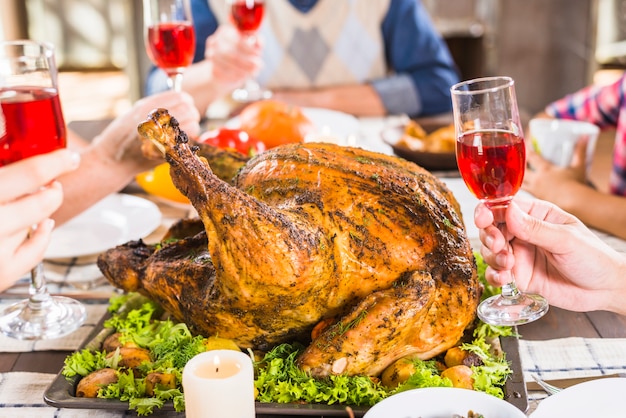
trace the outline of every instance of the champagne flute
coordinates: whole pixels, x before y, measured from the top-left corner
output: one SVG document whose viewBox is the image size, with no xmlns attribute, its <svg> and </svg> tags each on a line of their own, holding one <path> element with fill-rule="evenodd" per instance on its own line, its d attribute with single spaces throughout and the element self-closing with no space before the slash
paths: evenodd
<svg viewBox="0 0 626 418">
<path fill-rule="evenodd" d="M 66 129 L 58 94 L 57 75 L 53 47 L 49 44 L 26 40 L 0 42 L 0 120 L 5 124 L 0 126 L 0 150 L 0 167 L 33 156 L 53 151 L 66 146 Z M 56 338 L 69 334 L 81 326 L 86 317 L 86 311 L 81 303 L 71 298 L 50 295 L 47 289 L 42 261 L 31 272 L 30 297 L 7 308 L 0 316 L 0 330 L 6 335 L 14 338 L 28 340 Z"/>
<path fill-rule="evenodd" d="M 155 65 L 165 71 L 168 77 L 168 86 L 176 91 L 182 91 L 182 80 L 184 69 L 192 64 L 195 50 L 195 31 L 193 25 L 189 0 L 144 0 L 143 5 L 144 11 L 145 43 L 148 56 Z"/>
<path fill-rule="evenodd" d="M 261 24 L 263 19 L 265 3 L 264 0 L 227 0 L 229 4 L 232 21 L 237 29 L 245 38 L 247 42 L 253 45 L 257 42 L 256 37 L 256 33 Z M 232 94 L 232 98 L 236 101 L 246 103 L 271 98 L 272 94 L 269 90 L 263 89 L 253 78 L 249 78 L 242 87 L 235 89 Z"/>
<path fill-rule="evenodd" d="M 513 81 L 510 77 L 487 77 L 461 82 L 451 87 L 454 120 L 456 132 L 456 157 L 460 173 L 470 191 L 493 211 L 495 225 L 507 236 L 505 218 L 506 209 L 521 186 L 525 170 L 525 146 Z M 543 296 L 520 292 L 513 280 L 502 287 L 502 293 L 488 298 L 479 305 L 477 313 L 480 319 L 487 323 L 495 325 L 518 325 L 533 321 L 543 316 L 548 310 L 549 305 Z"/>
</svg>

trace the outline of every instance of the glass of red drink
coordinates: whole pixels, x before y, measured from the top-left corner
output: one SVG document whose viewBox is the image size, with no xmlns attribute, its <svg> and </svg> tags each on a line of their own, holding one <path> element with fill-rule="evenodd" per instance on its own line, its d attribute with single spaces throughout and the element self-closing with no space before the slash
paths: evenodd
<svg viewBox="0 0 626 418">
<path fill-rule="evenodd" d="M 58 94 L 57 75 L 53 47 L 49 44 L 26 40 L 0 42 L 0 122 L 0 153 L 0 167 L 37 155 L 47 153 L 66 146 L 66 129 Z M 31 272 L 30 298 L 12 305 L 0 314 L 0 331 L 6 335 L 14 338 L 32 340 L 36 339 L 57 338 L 70 333 L 82 325 L 86 316 L 85 307 L 79 302 L 71 298 L 49 295 L 41 261 Z"/>
<path fill-rule="evenodd" d="M 182 80 L 184 69 L 192 64 L 195 50 L 195 32 L 192 21 L 191 9 L 189 0 L 143 0 L 145 35 L 145 43 L 147 54 L 153 63 L 167 74 L 169 87 L 180 92 L 182 88 Z"/>
<path fill-rule="evenodd" d="M 454 120 L 456 131 L 456 157 L 460 173 L 470 191 L 493 211 L 495 225 L 506 233 L 505 210 L 522 185 L 525 169 L 525 143 L 516 98 L 513 80 L 509 77 L 487 77 L 461 82 L 451 87 Z M 501 294 L 486 299 L 478 307 L 478 315 L 484 322 L 495 325 L 516 325 L 533 321 L 543 316 L 548 310 L 549 305 L 543 296 L 519 292 L 514 280 L 503 287 Z"/>
<path fill-rule="evenodd" d="M 247 42 L 254 44 L 257 42 L 256 33 L 262 22 L 264 14 L 265 0 L 227 0 L 229 4 L 232 23 L 245 38 Z M 262 88 L 255 79 L 249 78 L 243 86 L 233 91 L 232 96 L 235 101 L 246 103 L 264 99 L 269 99 L 273 95 L 270 91 Z"/>
</svg>

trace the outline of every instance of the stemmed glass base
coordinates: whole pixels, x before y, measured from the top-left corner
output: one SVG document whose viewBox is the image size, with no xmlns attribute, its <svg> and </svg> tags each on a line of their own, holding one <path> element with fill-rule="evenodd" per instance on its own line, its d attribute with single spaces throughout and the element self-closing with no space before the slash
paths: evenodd
<svg viewBox="0 0 626 418">
<path fill-rule="evenodd" d="M 58 338 L 67 335 L 79 328 L 86 319 L 86 310 L 83 304 L 73 299 L 61 296 L 52 296 L 47 289 L 43 267 L 43 262 L 39 262 L 31 271 L 30 297 L 6 308 L 0 317 L 0 332 L 9 337 L 22 340 L 34 340 Z"/>
<path fill-rule="evenodd" d="M 545 298 L 540 295 L 525 293 L 521 293 L 514 297 L 505 297 L 501 295 L 495 295 L 485 300 L 478 306 L 477 313 L 480 319 L 484 322 L 492 325 L 511 326 L 520 325 L 534 321 L 540 318 L 547 313 L 549 306 Z"/>
<path fill-rule="evenodd" d="M 58 338 L 67 335 L 79 328 L 86 318 L 86 311 L 83 304 L 73 299 L 61 296 L 49 296 L 42 301 L 29 299 L 18 302 L 5 309 L 0 318 L 0 330 L 3 334 L 13 338 L 24 340 L 33 340 Z"/>
</svg>

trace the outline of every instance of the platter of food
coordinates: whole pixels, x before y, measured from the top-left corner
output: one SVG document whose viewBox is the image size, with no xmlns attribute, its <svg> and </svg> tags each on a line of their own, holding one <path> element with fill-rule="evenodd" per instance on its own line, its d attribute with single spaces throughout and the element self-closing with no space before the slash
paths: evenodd
<svg viewBox="0 0 626 418">
<path fill-rule="evenodd" d="M 204 159 L 196 158 L 203 148 L 192 148 L 164 109 L 138 126 L 139 134 L 162 149 L 170 160 L 172 178 L 199 211 L 199 218 L 179 220 L 158 243 L 132 241 L 107 250 L 98 258 L 98 266 L 109 283 L 130 295 L 139 294 L 148 299 L 128 311 L 111 305 L 112 314 L 86 348 L 69 355 L 60 376 L 45 395 L 48 403 L 65 407 L 98 408 L 103 400 L 105 409 L 126 408 L 145 416 L 150 408 L 185 408 L 179 374 L 190 359 L 214 347 L 212 337 L 230 341 L 230 347 L 253 355 L 258 414 L 287 415 L 345 415 L 348 404 L 359 417 L 366 409 L 396 393 L 416 388 L 450 386 L 482 391 L 510 402 L 527 402 L 519 367 L 513 329 L 489 327 L 476 319 L 478 301 L 496 291 L 485 283 L 467 235 L 454 196 L 439 178 L 396 156 L 320 142 L 273 148 L 248 161 L 226 164 L 222 155 L 203 154 Z M 218 176 L 214 162 L 222 162 L 237 173 L 236 185 L 225 182 L 235 174 Z M 110 333 L 119 336 L 116 341 L 98 341 Z"/>
<path fill-rule="evenodd" d="M 67 377 L 67 369 L 74 367 L 72 357 L 86 351 L 94 353 L 100 350 L 115 330 L 106 326 L 112 317 L 112 313 L 106 313 L 80 349 L 66 359 L 66 366 L 57 376 L 45 392 L 44 397 L 45 402 L 53 407 L 62 408 L 127 411 L 138 407 L 131 408 L 128 401 L 121 401 L 117 399 L 78 396 L 76 392 L 86 390 L 79 388 L 80 376 Z M 346 406 L 350 407 L 356 417 L 361 417 L 371 410 L 371 406 L 360 406 L 336 404 L 310 403 L 292 403 L 262 402 L 258 401 L 254 404 L 257 415 L 321 416 L 346 416 Z M 518 341 L 515 336 L 499 337 L 499 349 L 504 352 L 511 371 L 503 387 L 504 400 L 521 411 L 528 409 L 527 395 L 519 356 Z M 169 401 L 164 403 L 158 410 L 168 412 L 168 416 L 176 416 L 185 417 L 184 412 L 177 412 L 173 402 Z M 144 297 L 136 295 L 128 297 L 130 306 L 139 307 Z M 153 410 L 139 415 L 149 415 L 158 409 Z M 121 310 L 127 309 L 123 306 Z"/>
<path fill-rule="evenodd" d="M 391 146 L 395 154 L 403 158 L 414 162 L 428 170 L 435 171 L 443 171 L 456 170 L 455 141 L 454 124 L 422 124 L 410 119 L 406 124 L 384 128 L 381 134 L 383 141 Z"/>
</svg>

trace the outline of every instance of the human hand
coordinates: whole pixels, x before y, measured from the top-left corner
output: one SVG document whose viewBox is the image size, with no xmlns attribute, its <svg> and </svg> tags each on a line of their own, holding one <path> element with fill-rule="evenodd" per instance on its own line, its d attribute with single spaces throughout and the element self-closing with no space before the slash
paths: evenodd
<svg viewBox="0 0 626 418">
<path fill-rule="evenodd" d="M 490 283 L 499 286 L 511 281 L 511 271 L 520 290 L 542 294 L 554 306 L 576 311 L 607 309 L 618 311 L 626 309 L 621 301 L 626 294 L 626 282 L 620 277 L 626 266 L 626 259 L 603 242 L 579 220 L 551 203 L 534 199 L 524 199 L 518 197 L 510 205 L 506 213 L 507 232 L 511 235 L 505 238 L 499 229 L 493 225 L 493 213 L 481 202 L 475 210 L 474 222 L 480 230 L 481 253 L 488 266 L 485 276 Z M 508 249 L 509 240 L 512 247 L 512 254 Z"/>
<path fill-rule="evenodd" d="M 60 183 L 54 180 L 60 175 L 77 168 L 80 161 L 79 154 L 66 149 L 25 159 L 0 168 L 0 207 L 0 238 L 0 290 L 10 286 L 25 273 L 32 268 L 42 259 L 49 242 L 54 223 L 49 217 L 62 203 L 63 193 Z M 33 224 L 38 226 L 31 234 L 30 230 Z"/>
<path fill-rule="evenodd" d="M 249 41 L 252 38 L 241 35 L 232 25 L 220 25 L 214 34 L 207 38 L 205 52 L 205 60 L 210 62 L 210 67 L 212 74 L 212 81 L 223 87 L 225 91 L 230 91 L 240 86 L 248 79 L 254 76 L 260 69 L 262 65 L 261 53 L 262 49 L 262 45 L 258 37 L 254 37 L 254 42 Z"/>
<path fill-rule="evenodd" d="M 586 184 L 586 153 L 587 141 L 581 140 L 576 144 L 571 162 L 569 167 L 560 167 L 548 161 L 528 147 L 526 151 L 527 155 L 527 168 L 525 172 L 523 184 L 523 189 L 539 199 L 548 200 L 560 207 L 566 208 L 570 206 L 570 200 L 576 196 L 572 189 Z"/>
<path fill-rule="evenodd" d="M 146 119 L 151 111 L 157 108 L 164 108 L 179 121 L 181 130 L 185 131 L 189 137 L 195 137 L 199 135 L 200 129 L 199 125 L 200 115 L 194 104 L 193 99 L 187 93 L 170 90 L 137 100 L 130 110 L 118 117 L 106 127 L 102 133 L 95 138 L 90 147 L 92 151 L 96 150 L 100 158 L 109 162 L 117 170 L 123 170 L 133 175 L 151 168 L 163 161 L 158 153 L 159 159 L 148 159 L 141 151 L 141 142 L 138 137 L 137 126 Z"/>
</svg>

